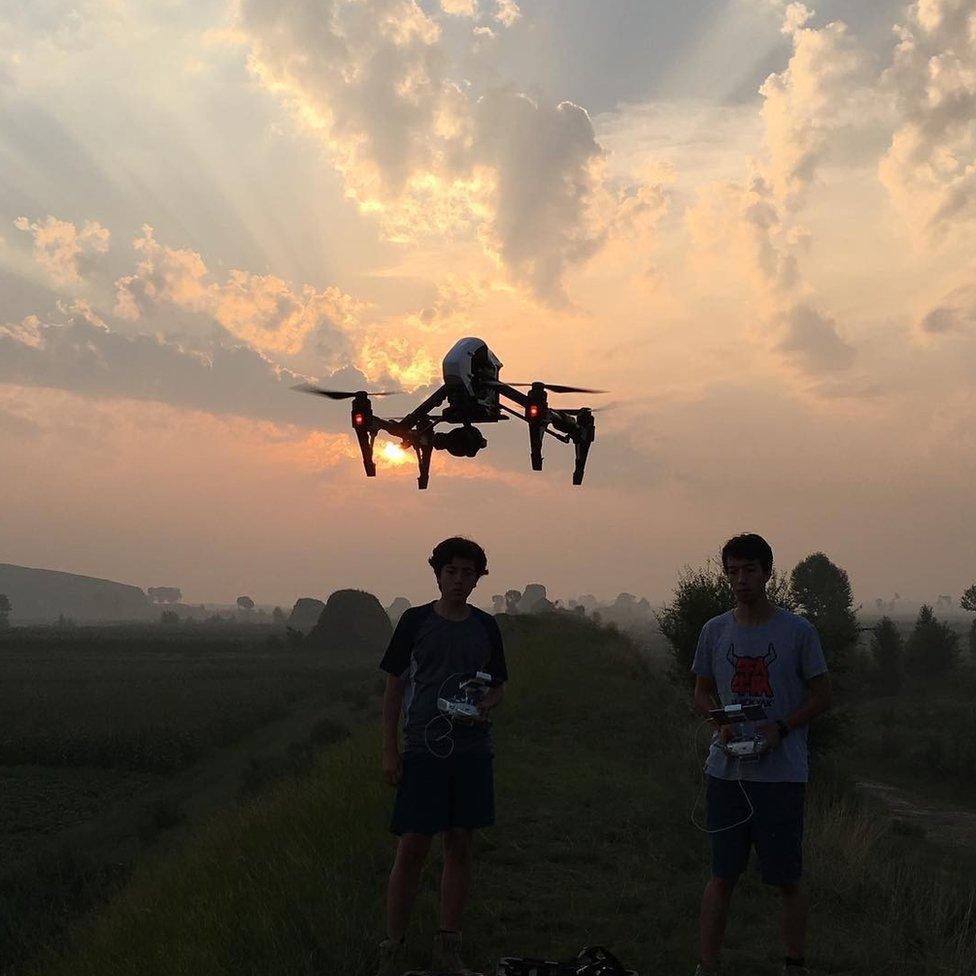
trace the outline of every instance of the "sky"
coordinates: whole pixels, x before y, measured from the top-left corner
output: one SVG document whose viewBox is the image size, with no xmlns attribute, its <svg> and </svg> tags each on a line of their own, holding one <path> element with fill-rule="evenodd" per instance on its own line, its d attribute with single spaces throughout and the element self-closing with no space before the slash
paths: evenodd
<svg viewBox="0 0 976 976">
<path fill-rule="evenodd" d="M 490 558 L 477 598 L 542 581 L 553 596 L 637 594 L 666 601 L 683 567 L 704 565 L 732 534 L 757 531 L 769 541 L 781 571 L 819 550 L 848 572 L 856 599 L 958 597 L 976 574 L 976 0 L 792 3 L 774 0 L 236 0 L 37 0 L 0 6 L 0 452 L 0 561 L 181 590 L 188 601 L 290 603 L 348 586 L 415 602 L 435 596 L 426 557 L 437 540 L 459 533 L 480 541 Z M 295 383 L 405 391 L 374 404 L 399 417 L 439 384 L 442 356 L 462 336 L 480 336 L 503 363 L 502 379 L 595 386 L 598 427 L 583 486 L 571 486 L 572 450 L 550 441 L 543 473 L 530 471 L 526 430 L 515 421 L 483 429 L 490 446 L 472 461 L 435 453 L 429 490 L 417 491 L 415 460 L 382 447 L 377 478 L 365 479 L 345 406 L 291 391 Z"/>
</svg>

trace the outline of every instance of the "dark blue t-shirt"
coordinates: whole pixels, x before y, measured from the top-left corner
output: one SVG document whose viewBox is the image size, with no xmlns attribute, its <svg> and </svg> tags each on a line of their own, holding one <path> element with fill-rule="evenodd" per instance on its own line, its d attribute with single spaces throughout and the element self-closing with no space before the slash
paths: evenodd
<svg viewBox="0 0 976 976">
<path fill-rule="evenodd" d="M 403 703 L 404 722 L 404 754 L 431 755 L 430 743 L 437 754 L 450 745 L 441 737 L 449 734 L 453 742 L 452 754 L 472 752 L 489 753 L 493 750 L 489 725 L 455 722 L 452 731 L 436 706 L 438 697 L 455 698 L 460 682 L 473 676 L 477 670 L 492 675 L 492 685 L 502 684 L 508 679 L 501 634 L 494 617 L 479 608 L 471 607 L 468 617 L 460 621 L 449 620 L 436 612 L 433 602 L 405 611 L 398 622 L 388 648 L 380 664 L 381 669 L 406 681 Z"/>
</svg>

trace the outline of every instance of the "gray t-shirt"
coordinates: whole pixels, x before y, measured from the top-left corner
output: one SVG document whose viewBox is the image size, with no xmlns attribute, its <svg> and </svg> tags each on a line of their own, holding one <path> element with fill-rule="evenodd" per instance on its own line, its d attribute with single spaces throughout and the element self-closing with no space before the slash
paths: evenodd
<svg viewBox="0 0 976 976">
<path fill-rule="evenodd" d="M 765 709 L 768 722 L 786 718 L 806 701 L 808 680 L 828 671 L 817 631 L 807 620 L 782 608 L 777 608 L 775 615 L 767 623 L 748 627 L 737 622 L 732 611 L 713 617 L 702 627 L 692 668 L 695 674 L 714 680 L 721 704 L 761 704 Z M 705 771 L 716 778 L 771 782 L 804 782 L 808 781 L 807 724 L 791 731 L 780 744 L 757 761 L 742 762 L 729 758 L 713 741 Z M 755 727 L 750 722 L 737 727 L 737 733 L 751 734 Z"/>
<path fill-rule="evenodd" d="M 492 752 L 492 743 L 489 725 L 453 722 L 453 730 L 437 707 L 437 697 L 455 698 L 460 682 L 480 671 L 491 674 L 493 686 L 504 683 L 508 678 L 500 630 L 493 616 L 476 607 L 471 607 L 467 618 L 460 621 L 448 620 L 434 611 L 432 603 L 407 609 L 399 620 L 388 648 L 380 664 L 380 669 L 406 680 L 403 702 L 404 723 L 404 754 L 414 756 Z"/>
</svg>

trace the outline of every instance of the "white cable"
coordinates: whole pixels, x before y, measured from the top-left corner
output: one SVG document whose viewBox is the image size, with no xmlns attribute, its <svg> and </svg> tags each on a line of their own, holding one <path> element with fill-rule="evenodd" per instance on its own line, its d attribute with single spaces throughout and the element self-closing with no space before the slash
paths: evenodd
<svg viewBox="0 0 976 976">
<path fill-rule="evenodd" d="M 454 724 L 450 717 L 440 712 L 424 725 L 424 740 L 426 748 L 436 759 L 448 759 L 454 750 L 455 743 L 453 738 Z M 448 730 L 434 741 L 439 742 L 445 739 L 449 739 L 450 747 L 446 753 L 441 754 L 432 749 L 428 735 L 430 726 L 439 719 L 447 722 Z M 468 672 L 454 672 L 444 679 L 439 687 L 435 701 L 441 697 L 441 693 L 446 683 L 453 678 L 462 675 Z"/>
<path fill-rule="evenodd" d="M 742 781 L 741 774 L 741 758 L 736 758 L 737 768 L 739 775 L 736 781 L 749 806 L 749 812 L 745 818 L 733 824 L 720 828 L 710 829 L 699 824 L 696 818 L 696 814 L 703 794 L 705 790 L 706 778 L 706 766 L 702 766 L 702 779 L 691 814 L 691 823 L 696 829 L 707 834 L 717 834 L 744 825 L 755 815 L 755 809 Z M 692 750 L 696 763 L 698 760 L 698 740 L 701 729 L 712 724 L 710 720 L 706 720 L 694 730 L 692 737 Z"/>
</svg>

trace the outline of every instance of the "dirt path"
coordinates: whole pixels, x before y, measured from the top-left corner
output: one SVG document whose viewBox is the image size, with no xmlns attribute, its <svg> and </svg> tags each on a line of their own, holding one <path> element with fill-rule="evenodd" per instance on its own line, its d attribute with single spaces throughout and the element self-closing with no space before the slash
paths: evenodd
<svg viewBox="0 0 976 976">
<path fill-rule="evenodd" d="M 929 800 L 912 794 L 888 784 L 865 780 L 857 783 L 858 788 L 889 812 L 893 818 L 923 830 L 926 838 L 937 843 L 954 846 L 964 846 L 976 850 L 976 811 Z"/>
</svg>

